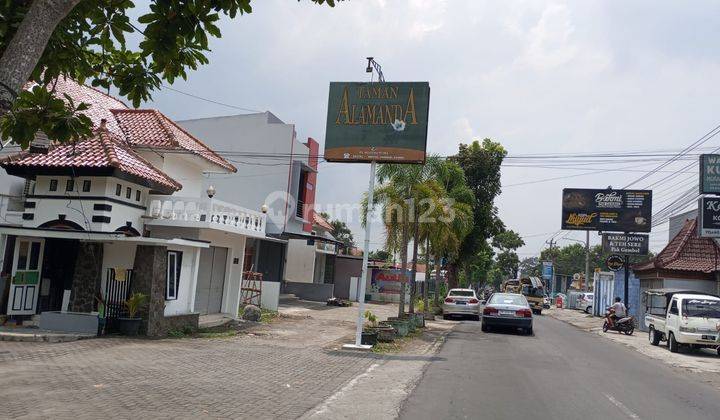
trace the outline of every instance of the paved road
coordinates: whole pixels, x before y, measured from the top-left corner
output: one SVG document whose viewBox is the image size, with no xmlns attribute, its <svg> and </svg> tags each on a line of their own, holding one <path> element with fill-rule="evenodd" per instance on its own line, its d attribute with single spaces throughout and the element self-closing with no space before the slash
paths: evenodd
<svg viewBox="0 0 720 420">
<path fill-rule="evenodd" d="M 660 362 L 646 357 L 617 343 L 579 330 L 558 320 L 543 316 L 535 318 L 535 336 L 531 337 L 510 333 L 481 333 L 479 322 L 465 321 L 450 334 L 439 355 L 440 360 L 432 363 L 402 409 L 400 419 L 585 419 L 720 419 L 720 393 L 690 373 L 678 373 Z"/>
</svg>

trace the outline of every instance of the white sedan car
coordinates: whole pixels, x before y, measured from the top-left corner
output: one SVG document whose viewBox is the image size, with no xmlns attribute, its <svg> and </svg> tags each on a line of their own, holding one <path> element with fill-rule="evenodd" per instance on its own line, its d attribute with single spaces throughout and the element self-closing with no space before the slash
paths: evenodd
<svg viewBox="0 0 720 420">
<path fill-rule="evenodd" d="M 463 316 L 470 316 L 476 320 L 480 320 L 480 302 L 473 289 L 464 289 L 459 288 L 455 289 L 451 289 L 444 301 L 443 306 L 443 319 L 449 319 L 452 315 Z"/>
</svg>

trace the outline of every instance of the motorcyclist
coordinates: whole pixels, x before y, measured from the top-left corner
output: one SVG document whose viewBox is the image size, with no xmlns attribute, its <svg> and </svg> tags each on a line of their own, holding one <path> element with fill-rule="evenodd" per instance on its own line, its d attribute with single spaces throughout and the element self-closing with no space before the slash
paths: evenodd
<svg viewBox="0 0 720 420">
<path fill-rule="evenodd" d="M 627 313 L 627 309 L 620 297 L 615 297 L 613 305 L 610 308 L 610 313 L 608 317 L 609 322 L 611 327 L 615 325 L 615 320 L 625 317 Z"/>
</svg>

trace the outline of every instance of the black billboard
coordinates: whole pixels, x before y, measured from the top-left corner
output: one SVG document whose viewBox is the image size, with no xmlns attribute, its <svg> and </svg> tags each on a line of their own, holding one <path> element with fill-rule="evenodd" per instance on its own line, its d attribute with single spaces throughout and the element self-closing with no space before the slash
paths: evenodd
<svg viewBox="0 0 720 420">
<path fill-rule="evenodd" d="M 624 255 L 647 255 L 649 252 L 649 235 L 637 234 L 609 233 L 602 234 L 602 248 L 604 253 Z"/>
<path fill-rule="evenodd" d="M 650 232 L 651 228 L 652 202 L 652 190 L 572 189 L 563 189 L 562 206 L 562 218 L 561 229 L 566 230 L 591 230 L 613 232 Z"/>
<path fill-rule="evenodd" d="M 699 202 L 699 234 L 702 237 L 713 237 L 717 238 L 720 237 L 720 198 L 716 197 L 700 197 Z"/>
</svg>

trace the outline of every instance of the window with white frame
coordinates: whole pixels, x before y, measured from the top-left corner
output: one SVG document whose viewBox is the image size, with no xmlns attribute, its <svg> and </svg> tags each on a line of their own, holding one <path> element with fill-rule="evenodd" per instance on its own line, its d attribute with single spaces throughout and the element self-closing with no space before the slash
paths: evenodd
<svg viewBox="0 0 720 420">
<path fill-rule="evenodd" d="M 178 251 L 167 251 L 167 265 L 166 288 L 166 300 L 176 300 L 178 296 L 178 290 L 180 278 L 182 261 L 182 252 Z"/>
</svg>

